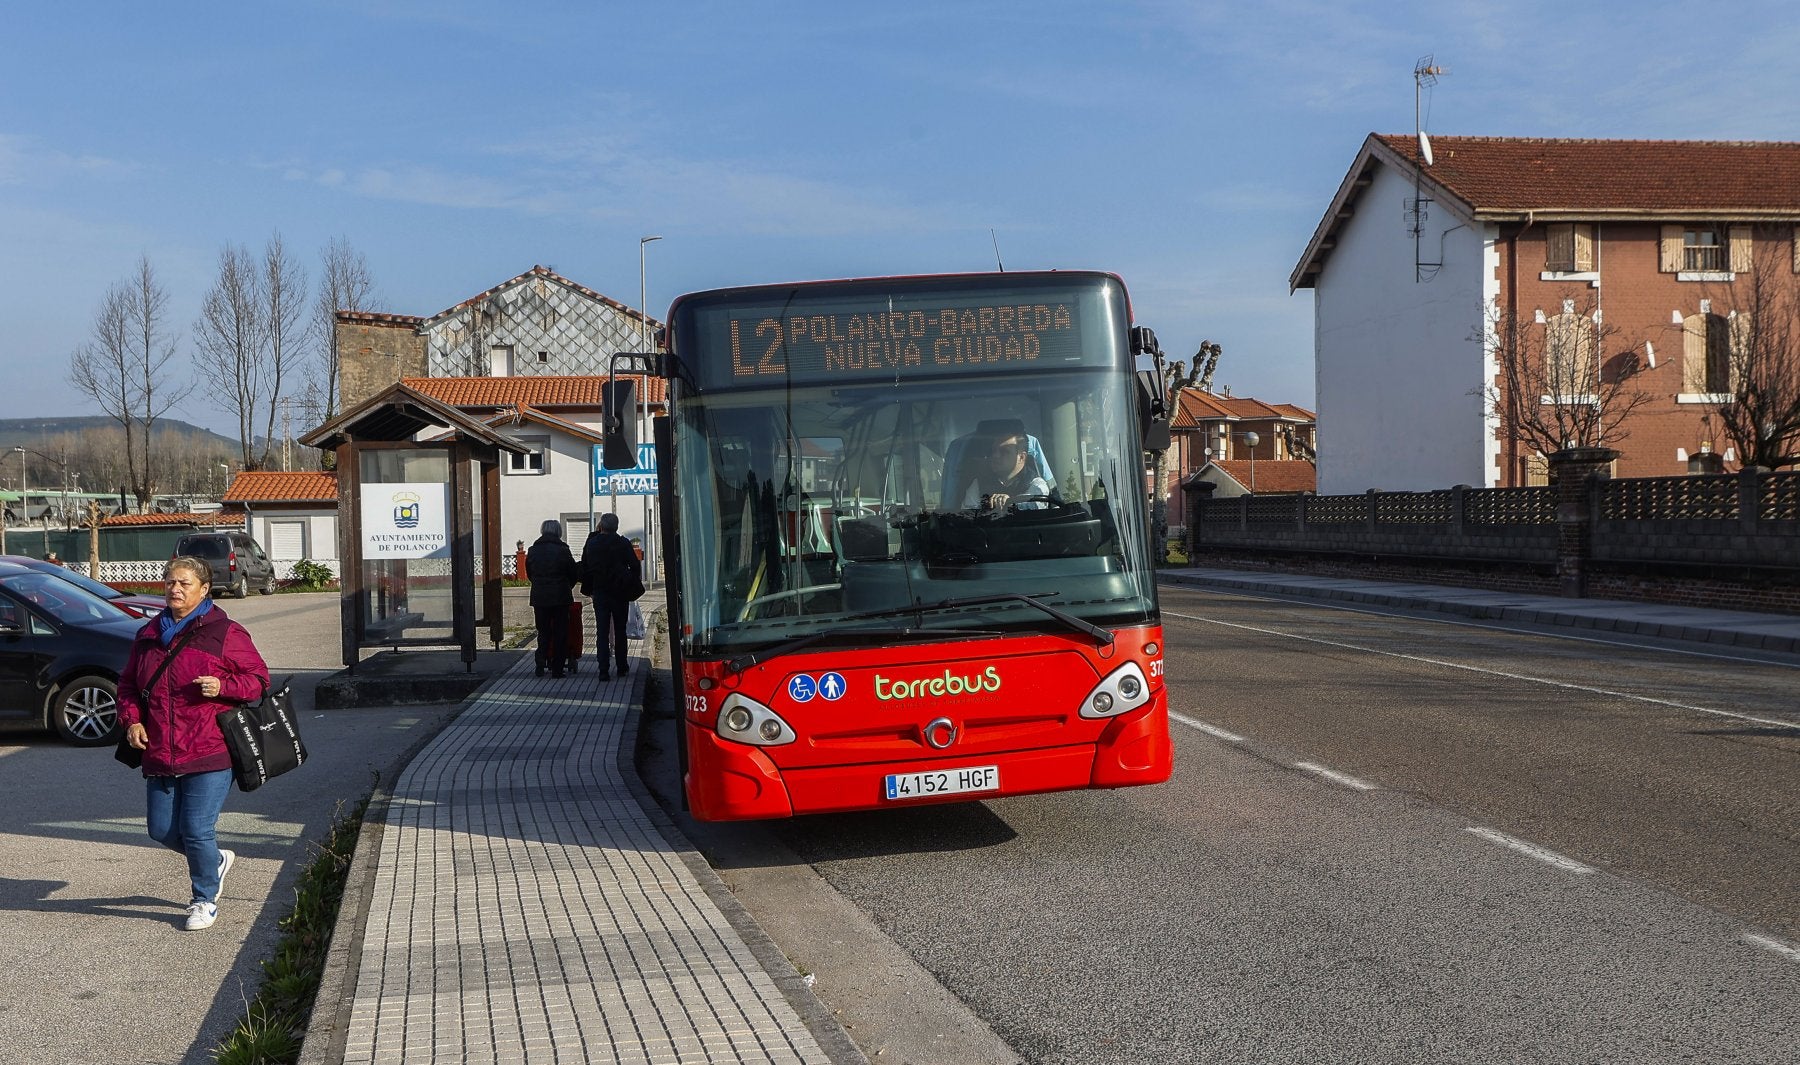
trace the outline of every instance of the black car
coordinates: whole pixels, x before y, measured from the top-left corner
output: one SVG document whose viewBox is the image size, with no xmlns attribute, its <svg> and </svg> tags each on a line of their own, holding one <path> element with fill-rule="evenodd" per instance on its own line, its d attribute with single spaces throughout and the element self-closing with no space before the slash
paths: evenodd
<svg viewBox="0 0 1800 1065">
<path fill-rule="evenodd" d="M 49 573 L 79 586 L 131 616 L 144 619 L 152 617 L 161 612 L 165 605 L 163 597 L 134 594 L 121 591 L 60 564 L 27 556 L 0 555 L 0 562 L 10 563 Z"/>
<path fill-rule="evenodd" d="M 0 728 L 51 729 L 67 742 L 85 747 L 116 743 L 120 735 L 116 687 L 134 638 L 144 622 L 127 616 L 105 601 L 56 576 L 9 563 L 0 563 Z"/>
<path fill-rule="evenodd" d="M 252 586 L 266 596 L 276 591 L 277 577 L 274 565 L 254 538 L 243 531 L 189 533 L 178 541 L 174 555 L 198 557 L 208 562 L 212 572 L 211 586 L 215 595 L 228 592 L 235 598 L 243 600 Z"/>
</svg>

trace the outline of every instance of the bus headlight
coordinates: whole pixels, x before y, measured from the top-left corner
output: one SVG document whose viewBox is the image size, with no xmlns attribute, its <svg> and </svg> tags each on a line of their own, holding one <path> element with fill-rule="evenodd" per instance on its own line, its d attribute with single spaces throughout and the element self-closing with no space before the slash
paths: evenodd
<svg viewBox="0 0 1800 1065">
<path fill-rule="evenodd" d="M 798 738 L 793 729 L 771 709 L 738 693 L 734 693 L 725 700 L 719 714 L 717 732 L 721 738 L 729 741 L 759 746 L 778 746 L 794 742 Z"/>
<path fill-rule="evenodd" d="M 1147 680 L 1140 665 L 1135 662 L 1128 662 L 1101 681 L 1084 699 L 1080 713 L 1083 718 L 1102 718 L 1116 716 L 1141 707 L 1150 701 Z"/>
</svg>

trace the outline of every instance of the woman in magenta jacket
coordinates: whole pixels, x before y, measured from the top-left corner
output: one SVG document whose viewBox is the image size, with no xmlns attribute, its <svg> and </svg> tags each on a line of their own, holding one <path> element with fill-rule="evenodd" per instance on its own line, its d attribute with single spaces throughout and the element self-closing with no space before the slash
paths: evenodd
<svg viewBox="0 0 1800 1065">
<path fill-rule="evenodd" d="M 186 930 L 208 929 L 216 920 L 218 894 L 236 855 L 217 846 L 216 824 L 233 779 L 229 754 L 215 716 L 237 703 L 260 700 L 269 683 L 268 669 L 246 630 L 210 601 L 210 564 L 195 557 L 176 557 L 165 568 L 165 610 L 150 620 L 136 636 L 117 688 L 119 711 L 128 744 L 143 751 L 143 773 L 147 782 L 147 824 L 150 837 L 185 856 L 193 890 L 185 921 Z M 173 656 L 159 677 L 154 674 Z"/>
</svg>

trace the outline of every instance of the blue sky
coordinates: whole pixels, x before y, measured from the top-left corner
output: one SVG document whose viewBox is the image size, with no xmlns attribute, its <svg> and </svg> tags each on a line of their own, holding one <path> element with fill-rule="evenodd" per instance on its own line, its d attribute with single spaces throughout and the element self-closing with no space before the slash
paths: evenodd
<svg viewBox="0 0 1800 1065">
<path fill-rule="evenodd" d="M 33 4 L 10 13 L 0 91 L 0 371 L 7 383 L 0 418 L 97 413 L 66 381 L 67 354 L 84 341 L 100 298 L 146 254 L 168 290 L 184 357 L 221 245 L 261 247 L 273 232 L 316 274 L 319 249 L 343 236 L 368 258 L 385 311 L 428 315 L 541 263 L 632 306 L 638 302 L 638 238 L 661 234 L 647 252 L 648 308 L 659 318 L 677 293 L 730 284 L 856 275 L 992 269 L 998 247 L 1006 269 L 1101 268 L 1124 276 L 1138 316 L 1177 358 L 1214 339 L 1225 349 L 1214 384 L 1273 401 L 1313 404 L 1311 297 L 1287 292 L 1287 277 L 1366 134 L 1412 130 L 1414 62 L 1429 53 L 1450 72 L 1426 99 L 1433 133 L 1471 135 L 1800 140 L 1800 20 L 1778 3 L 1588 5 L 1490 2 L 1159 2 L 657 3 L 274 2 Z M 232 419 L 196 398 L 174 415 L 223 430 Z"/>
</svg>

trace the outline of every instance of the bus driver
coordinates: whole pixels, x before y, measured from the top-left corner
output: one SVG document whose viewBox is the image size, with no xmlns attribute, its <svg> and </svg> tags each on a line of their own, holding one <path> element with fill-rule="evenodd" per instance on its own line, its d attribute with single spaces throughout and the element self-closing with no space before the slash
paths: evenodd
<svg viewBox="0 0 1800 1065">
<path fill-rule="evenodd" d="M 1027 468 L 1028 445 L 1024 434 L 1014 433 L 993 438 L 986 460 L 971 483 L 962 501 L 962 509 L 1001 513 L 1014 498 L 1039 497 L 1020 505 L 1025 508 L 1046 506 L 1043 497 L 1049 496 L 1049 487 L 1045 479 Z"/>
</svg>

